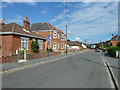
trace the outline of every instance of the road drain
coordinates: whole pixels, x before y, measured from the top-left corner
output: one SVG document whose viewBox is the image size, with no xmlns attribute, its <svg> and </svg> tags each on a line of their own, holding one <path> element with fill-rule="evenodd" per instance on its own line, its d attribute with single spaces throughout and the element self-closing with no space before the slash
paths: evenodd
<svg viewBox="0 0 120 90">
<path fill-rule="evenodd" d="M 105 60 L 105 63 L 107 67 L 109 72 L 114 85 L 115 89 L 116 90 L 120 90 L 115 79 L 111 70 L 107 62 Z"/>
</svg>

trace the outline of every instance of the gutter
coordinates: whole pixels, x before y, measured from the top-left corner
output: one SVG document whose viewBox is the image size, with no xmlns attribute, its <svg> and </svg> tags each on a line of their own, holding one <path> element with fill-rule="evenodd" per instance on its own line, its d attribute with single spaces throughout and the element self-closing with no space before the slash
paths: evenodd
<svg viewBox="0 0 120 90">
<path fill-rule="evenodd" d="M 32 35 L 23 34 L 14 32 L 0 32 L 0 35 L 10 34 L 19 35 L 30 37 L 38 38 L 41 39 L 45 39 L 46 41 L 46 38 L 34 36 Z"/>
</svg>

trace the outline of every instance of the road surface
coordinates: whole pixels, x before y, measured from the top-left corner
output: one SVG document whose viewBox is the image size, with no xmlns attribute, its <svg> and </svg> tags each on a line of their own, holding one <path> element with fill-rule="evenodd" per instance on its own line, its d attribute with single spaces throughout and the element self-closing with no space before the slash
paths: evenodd
<svg viewBox="0 0 120 90">
<path fill-rule="evenodd" d="M 6 74 L 3 74 L 3 88 L 113 88 L 114 86 L 111 79 L 102 57 L 103 53 L 99 52 L 89 51 L 85 51 L 87 52 L 72 54 L 68 57 L 64 58 L 62 58 L 59 60 L 55 61 L 29 68 L 21 70 Z M 105 55 L 104 58 L 106 57 Z"/>
</svg>

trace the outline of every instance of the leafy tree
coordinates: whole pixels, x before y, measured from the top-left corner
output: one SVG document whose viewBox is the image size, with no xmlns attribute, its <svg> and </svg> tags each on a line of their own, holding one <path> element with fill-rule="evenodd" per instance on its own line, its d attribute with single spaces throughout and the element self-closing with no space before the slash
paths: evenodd
<svg viewBox="0 0 120 90">
<path fill-rule="evenodd" d="M 32 41 L 31 48 L 32 46 L 32 51 L 35 53 L 39 53 L 39 45 L 37 39 L 36 41 Z"/>
<path fill-rule="evenodd" d="M 118 42 L 117 46 L 120 47 L 120 42 Z"/>
</svg>

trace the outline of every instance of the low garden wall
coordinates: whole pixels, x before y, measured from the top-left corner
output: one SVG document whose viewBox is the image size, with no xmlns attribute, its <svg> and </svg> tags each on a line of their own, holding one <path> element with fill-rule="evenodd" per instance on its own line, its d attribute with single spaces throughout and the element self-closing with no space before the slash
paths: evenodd
<svg viewBox="0 0 120 90">
<path fill-rule="evenodd" d="M 23 59 L 23 56 L 13 55 L 15 56 L 8 56 L 0 58 L 0 63 L 5 63 L 12 62 L 16 62 L 20 59 Z M 48 55 L 48 53 L 46 52 L 42 53 L 36 54 L 27 54 L 27 60 L 39 59 L 40 58 L 47 57 Z M 60 55 L 62 53 L 58 52 L 52 52 L 51 51 L 50 56 Z"/>
</svg>

